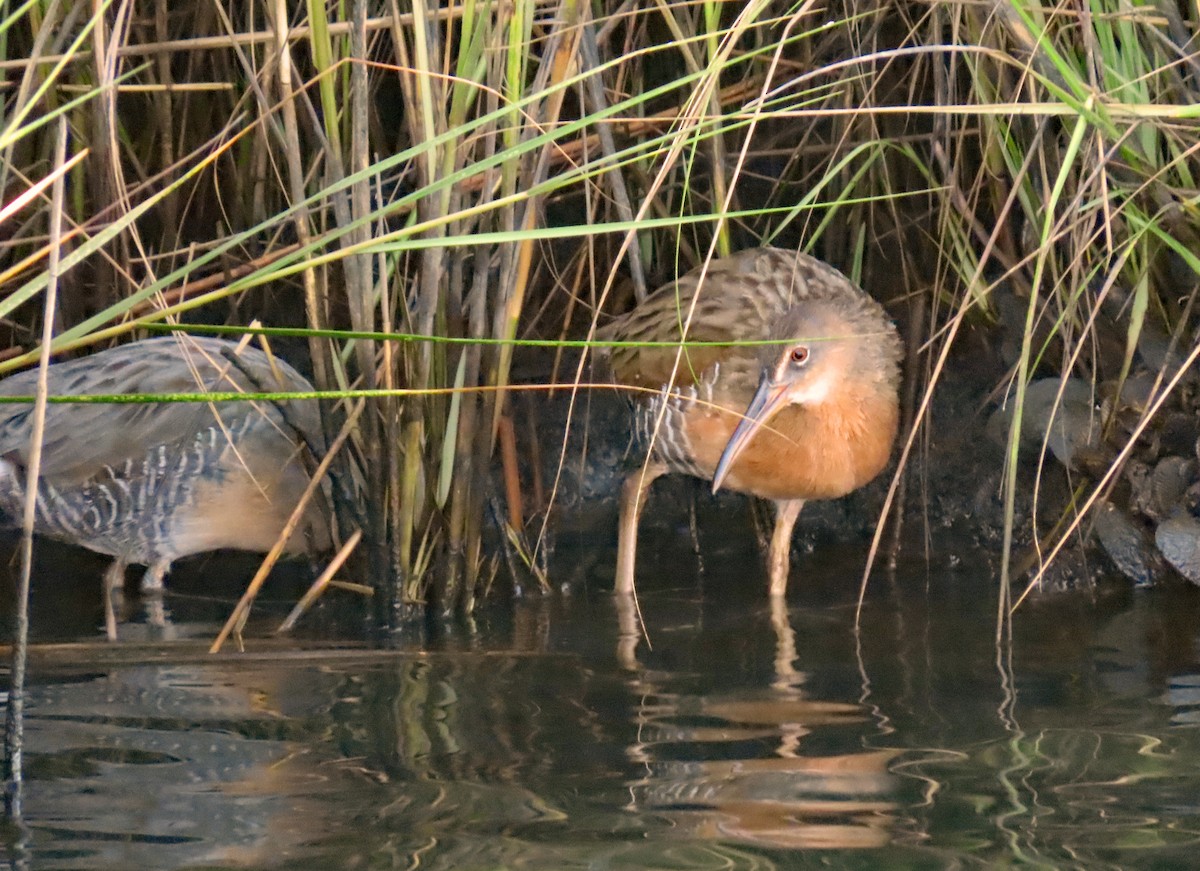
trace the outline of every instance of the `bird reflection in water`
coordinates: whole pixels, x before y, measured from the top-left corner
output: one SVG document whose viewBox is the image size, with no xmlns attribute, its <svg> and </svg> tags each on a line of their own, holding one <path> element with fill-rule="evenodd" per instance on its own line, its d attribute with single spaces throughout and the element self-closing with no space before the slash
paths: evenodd
<svg viewBox="0 0 1200 871">
<path fill-rule="evenodd" d="M 857 704 L 808 698 L 803 688 L 807 676 L 796 667 L 796 642 L 784 599 L 771 597 L 769 619 L 775 635 L 774 676 L 768 689 L 725 695 L 686 695 L 670 691 L 667 678 L 641 667 L 635 651 L 643 635 L 632 597 L 617 596 L 620 664 L 629 671 L 631 694 L 639 700 L 634 712 L 638 739 L 626 749 L 629 760 L 644 770 L 644 776 L 631 782 L 628 810 L 669 818 L 681 837 L 739 842 L 778 849 L 870 848 L 886 846 L 894 836 L 897 781 L 889 766 L 900 751 L 882 748 L 828 755 L 805 753 L 805 740 L 814 735 L 824 745 L 830 734 L 858 729 L 869 720 L 866 708 Z"/>
</svg>

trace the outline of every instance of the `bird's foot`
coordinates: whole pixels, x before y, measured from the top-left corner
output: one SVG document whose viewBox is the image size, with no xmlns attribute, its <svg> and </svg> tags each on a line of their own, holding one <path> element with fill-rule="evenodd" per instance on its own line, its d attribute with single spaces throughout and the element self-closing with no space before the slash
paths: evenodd
<svg viewBox="0 0 1200 871">
<path fill-rule="evenodd" d="M 164 591 L 164 578 L 170 571 L 171 564 L 170 560 L 159 560 L 149 565 L 141 581 L 140 588 L 143 593 Z"/>
</svg>

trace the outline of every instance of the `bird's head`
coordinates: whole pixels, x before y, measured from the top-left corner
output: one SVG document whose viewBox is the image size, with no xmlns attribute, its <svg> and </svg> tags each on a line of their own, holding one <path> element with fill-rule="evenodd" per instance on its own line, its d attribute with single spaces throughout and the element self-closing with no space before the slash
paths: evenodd
<svg viewBox="0 0 1200 871">
<path fill-rule="evenodd" d="M 756 391 L 724 450 L 713 477 L 713 492 L 717 491 L 729 470 L 757 433 L 782 409 L 793 404 L 816 409 L 840 396 L 849 384 L 873 384 L 895 392 L 898 375 L 899 342 L 894 329 L 877 305 L 864 296 L 870 310 L 858 305 L 848 309 L 828 300 L 807 300 L 796 303 L 772 330 L 772 344 L 764 345 L 760 355 L 761 375 Z"/>
</svg>

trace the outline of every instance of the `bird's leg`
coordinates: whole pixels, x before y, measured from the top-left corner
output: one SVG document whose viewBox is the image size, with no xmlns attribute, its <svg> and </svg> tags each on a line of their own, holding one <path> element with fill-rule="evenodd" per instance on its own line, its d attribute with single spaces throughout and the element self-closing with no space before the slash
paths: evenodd
<svg viewBox="0 0 1200 871">
<path fill-rule="evenodd" d="M 117 641 L 117 624 L 115 612 L 115 600 L 123 598 L 125 570 L 127 566 L 127 562 L 119 558 L 115 558 L 104 574 L 103 585 L 103 596 L 104 602 L 106 635 L 109 641 Z"/>
<path fill-rule="evenodd" d="M 164 588 L 164 578 L 170 572 L 171 560 L 157 560 L 149 565 L 141 581 L 140 588 L 143 593 L 152 592 L 161 592 Z"/>
<path fill-rule="evenodd" d="M 170 626 L 165 607 L 163 596 L 165 589 L 164 578 L 170 572 L 171 561 L 167 559 L 160 559 L 149 564 L 140 583 L 140 589 L 144 597 L 143 604 L 148 625 L 161 633 L 160 637 L 166 638 L 168 633 L 166 631 Z"/>
<path fill-rule="evenodd" d="M 790 623 L 786 599 L 773 595 L 769 601 L 771 625 L 775 633 L 776 642 L 775 653 L 775 679 L 771 685 L 775 690 L 786 692 L 800 687 L 804 682 L 803 674 L 796 668 L 797 655 L 795 632 Z"/>
<path fill-rule="evenodd" d="M 614 590 L 617 594 L 628 596 L 633 595 L 639 519 L 645 504 L 647 492 L 652 482 L 668 471 L 666 464 L 649 461 L 640 469 L 628 475 L 623 485 L 620 498 L 618 554 Z"/>
<path fill-rule="evenodd" d="M 689 531 L 691 538 L 693 552 L 699 564 L 701 553 L 697 515 L 696 499 L 693 496 L 688 503 L 688 511 Z"/>
<path fill-rule="evenodd" d="M 704 564 L 700 546 L 696 499 L 694 493 L 689 501 L 689 525 L 693 552 L 695 557 L 697 570 L 695 583 L 698 590 L 703 588 Z"/>
<path fill-rule="evenodd" d="M 641 672 L 642 668 L 637 658 L 637 649 L 643 634 L 640 615 L 633 597 L 628 595 L 619 595 L 614 597 L 618 619 L 619 631 L 616 654 L 618 663 L 623 670 L 633 673 Z"/>
<path fill-rule="evenodd" d="M 786 595 L 790 557 L 790 551 L 793 529 L 805 501 L 801 499 L 794 500 L 781 500 L 776 503 L 776 519 L 768 554 L 769 593 L 771 597 L 782 597 Z"/>
</svg>

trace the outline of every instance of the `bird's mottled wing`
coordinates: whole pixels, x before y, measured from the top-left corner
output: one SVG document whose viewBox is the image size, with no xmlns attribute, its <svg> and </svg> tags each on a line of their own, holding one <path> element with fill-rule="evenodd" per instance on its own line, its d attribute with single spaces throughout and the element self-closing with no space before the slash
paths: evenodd
<svg viewBox="0 0 1200 871">
<path fill-rule="evenodd" d="M 105 466 L 117 467 L 130 459 L 140 459 L 152 447 L 191 440 L 195 433 L 214 424 L 214 412 L 228 429 L 249 414 L 266 415 L 283 428 L 279 413 L 268 403 L 226 402 L 221 403 L 57 404 L 48 405 L 42 463 L 42 477 L 60 486 L 87 479 Z M 166 394 L 237 390 L 251 392 L 260 389 L 221 353 L 234 345 L 223 340 L 166 337 L 123 346 L 75 360 L 54 364 L 49 371 L 50 395 Z M 0 404 L 0 455 L 23 464 L 28 460 L 32 426 L 30 404 Z M 281 360 L 274 361 L 283 383 L 279 382 L 266 355 L 254 348 L 245 348 L 239 358 L 265 388 L 295 391 L 312 390 L 310 383 Z M 32 395 L 36 388 L 37 370 L 29 370 L 0 381 L 0 396 Z M 319 439 L 315 403 L 292 403 L 307 436 Z"/>
<path fill-rule="evenodd" d="M 633 310 L 602 329 L 598 334 L 603 339 L 631 342 L 671 342 L 683 339 L 685 322 L 689 342 L 722 342 L 764 339 L 795 300 L 857 293 L 853 285 L 836 270 L 802 253 L 773 248 L 757 248 L 713 261 L 705 273 L 700 267 L 656 291 Z M 616 380 L 631 385 L 657 387 L 669 381 L 679 352 L 674 348 L 612 348 L 611 363 Z M 681 388 L 691 384 L 715 362 L 752 361 L 758 357 L 758 347 L 686 348 L 674 379 Z"/>
</svg>

